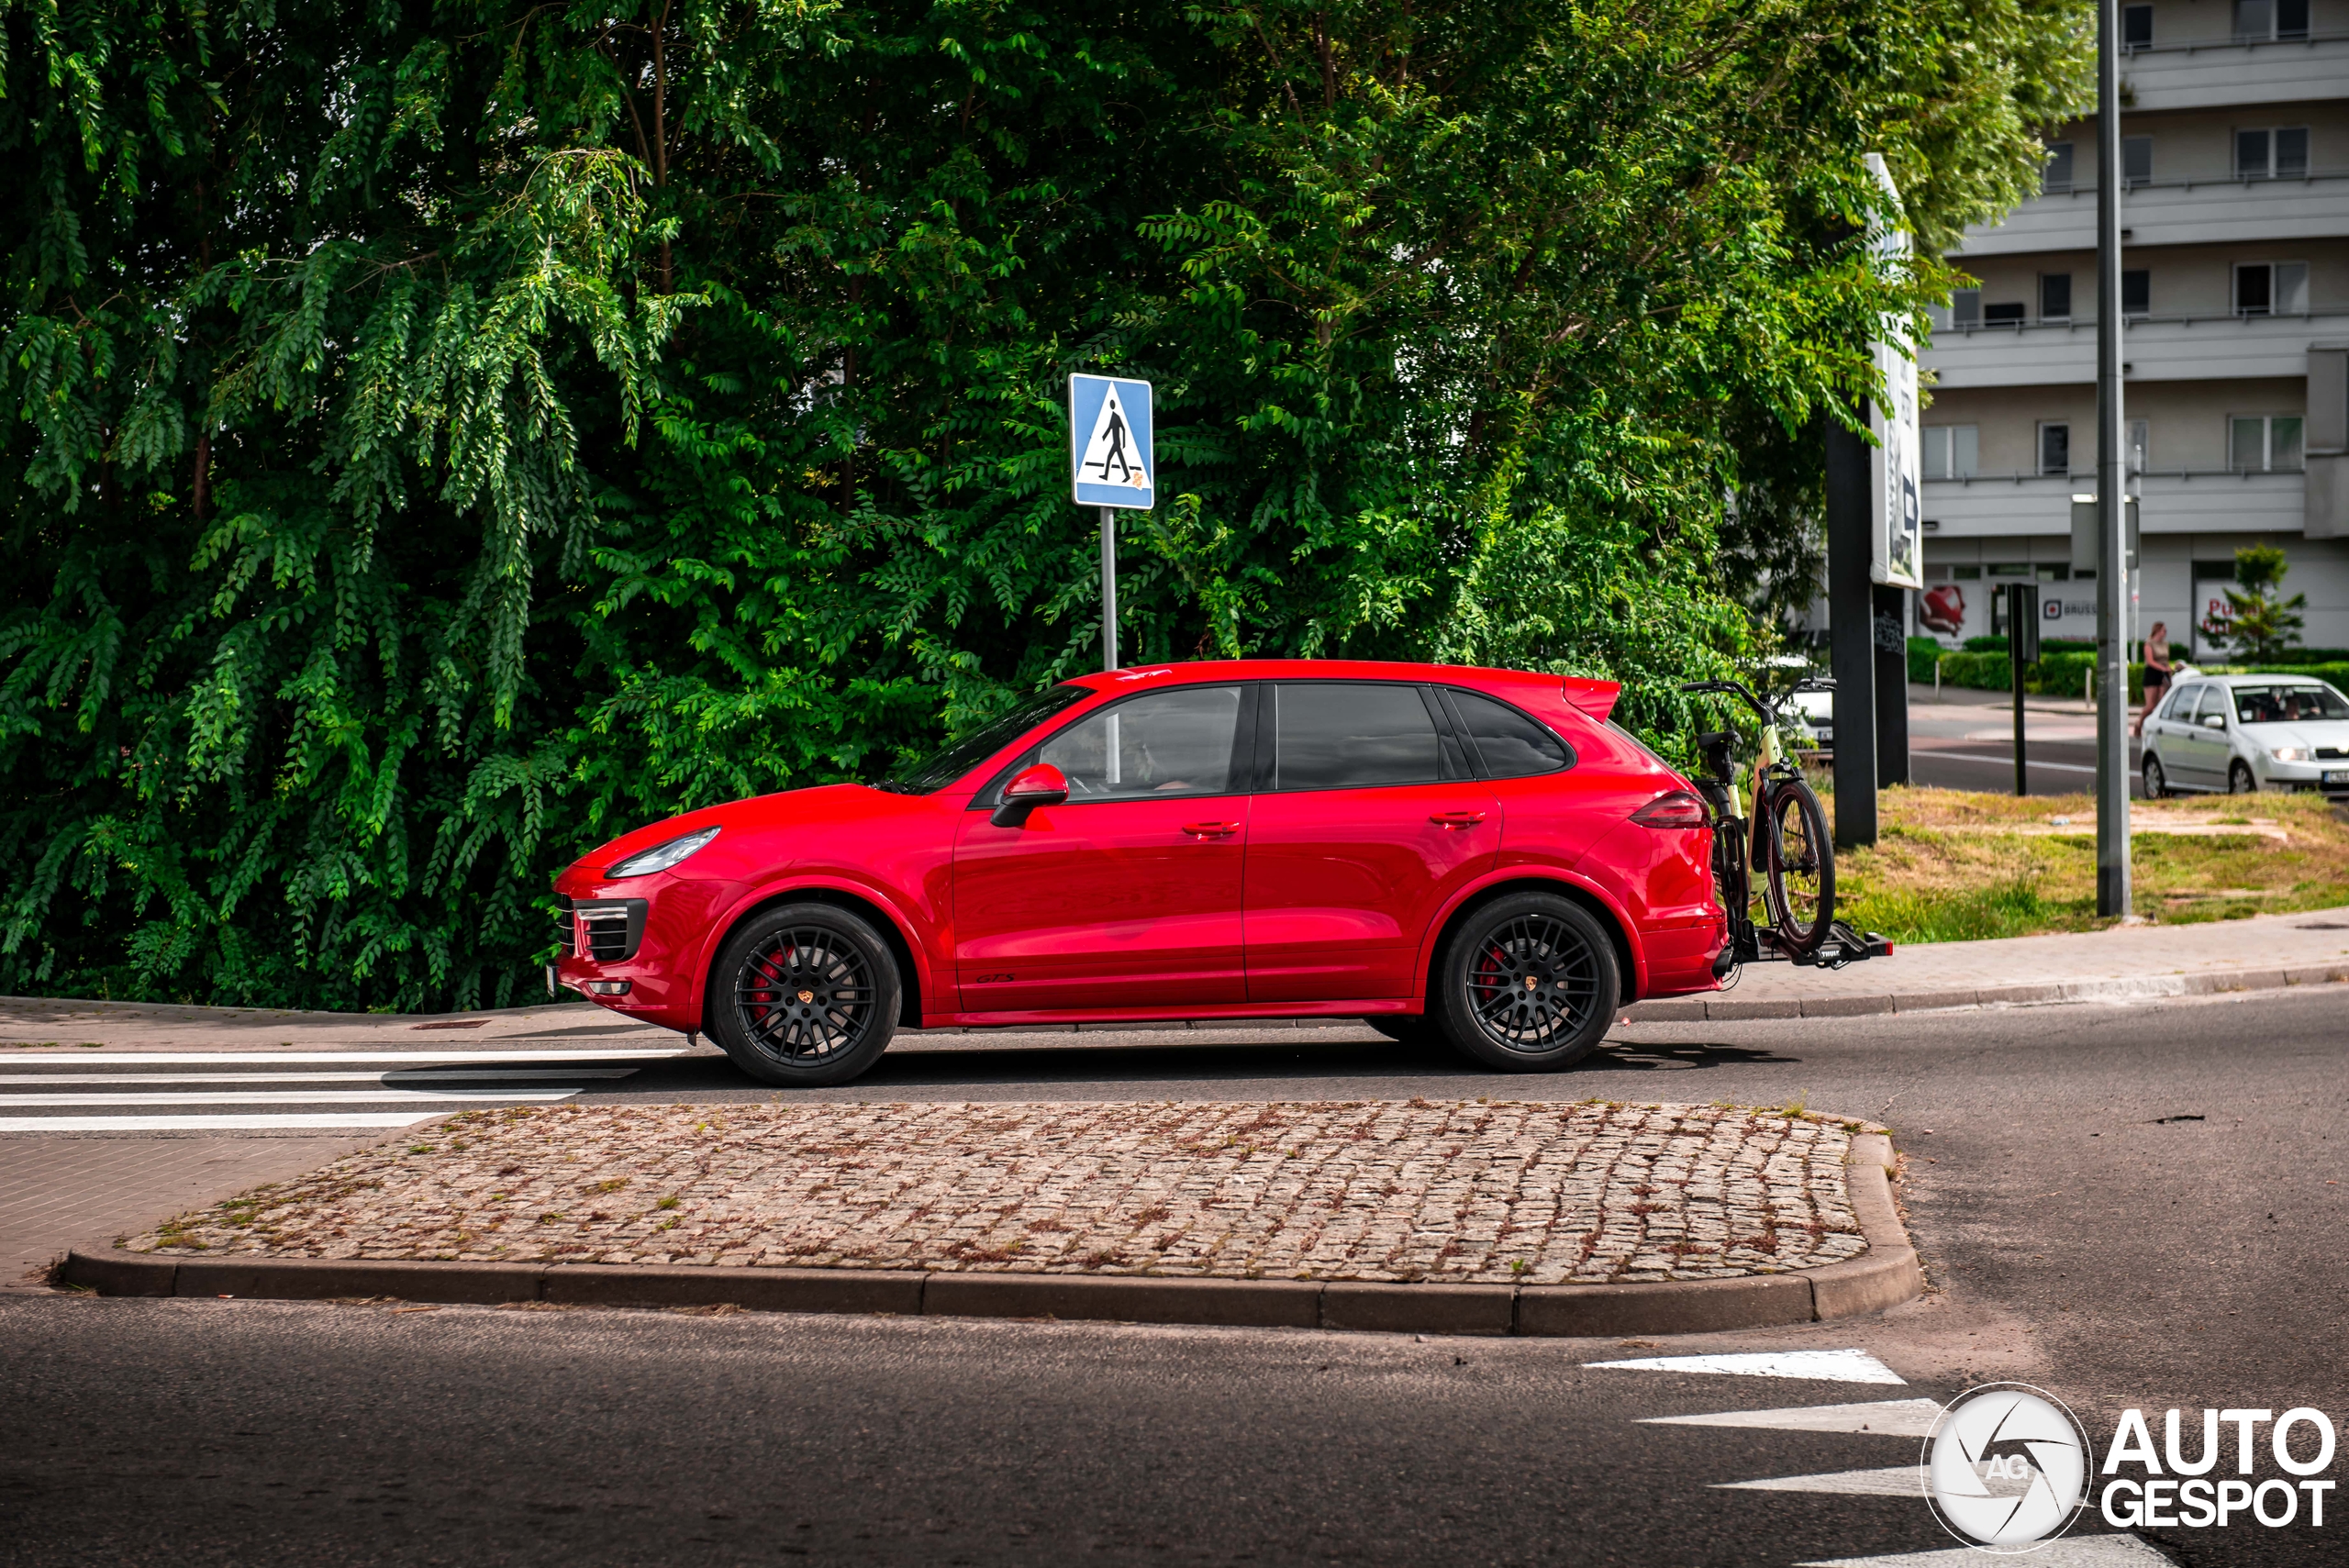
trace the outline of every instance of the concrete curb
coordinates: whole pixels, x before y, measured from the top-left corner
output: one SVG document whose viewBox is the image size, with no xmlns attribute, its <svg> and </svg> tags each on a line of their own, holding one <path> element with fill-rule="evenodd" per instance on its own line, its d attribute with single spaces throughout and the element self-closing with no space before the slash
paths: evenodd
<svg viewBox="0 0 2349 1568">
<path fill-rule="evenodd" d="M 1854 1136 L 1848 1187 L 1855 1218 L 1871 1245 L 1861 1259 L 1815 1269 L 1717 1280 L 1586 1285 L 1550 1285 L 1260 1280 L 694 1266 L 551 1264 L 157 1256 L 117 1251 L 71 1252 L 57 1273 L 61 1283 L 118 1296 L 300 1300 L 384 1296 L 417 1302 L 494 1305 L 515 1302 L 622 1307 L 735 1307 L 765 1311 L 1074 1319 L 1468 1335 L 1581 1337 L 1698 1333 L 1785 1325 L 1877 1312 L 1922 1293 L 1922 1273 L 1890 1195 L 1891 1143 L 1881 1132 Z"/>
<path fill-rule="evenodd" d="M 1632 1022 L 1682 1022 L 1851 1017 L 1992 1006 L 2234 993 L 2349 981 L 2349 960 L 2317 964 L 2199 972 L 2194 973 L 1974 987 L 1946 986 L 1915 991 L 1793 998 L 1678 997 L 1632 1004 L 1620 1014 Z"/>
</svg>

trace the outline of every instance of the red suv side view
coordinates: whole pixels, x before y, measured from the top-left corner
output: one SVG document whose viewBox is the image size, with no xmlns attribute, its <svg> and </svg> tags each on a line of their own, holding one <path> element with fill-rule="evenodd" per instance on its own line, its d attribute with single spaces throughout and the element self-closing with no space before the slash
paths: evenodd
<svg viewBox="0 0 2349 1568">
<path fill-rule="evenodd" d="M 896 779 L 791 791 L 691 812 L 615 840 L 559 875 L 560 980 L 617 1012 L 712 1038 L 752 1077 L 788 1087 L 841 1084 L 870 1069 L 897 1028 L 1308 1016 L 1362 1017 L 1397 1039 L 1441 1038 L 1497 1070 L 1554 1071 L 1586 1054 L 1627 1001 L 1715 989 L 1726 928 L 1710 872 L 1710 831 L 1689 784 L 1608 717 L 1615 684 L 1499 670 L 1378 662 L 1238 661 L 1118 670 L 1055 685 Z"/>
</svg>

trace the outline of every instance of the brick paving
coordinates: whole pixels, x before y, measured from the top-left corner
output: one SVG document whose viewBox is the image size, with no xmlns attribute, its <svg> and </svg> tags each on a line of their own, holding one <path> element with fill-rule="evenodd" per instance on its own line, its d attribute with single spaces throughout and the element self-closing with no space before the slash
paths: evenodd
<svg viewBox="0 0 2349 1568">
<path fill-rule="evenodd" d="M 1747 1107 L 1419 1100 L 1407 1102 L 816 1104 L 655 1107 L 567 1106 L 473 1112 L 128 1240 L 133 1251 L 371 1259 L 436 1259 L 1548 1284 L 1716 1278 L 1810 1267 L 1851 1259 L 1866 1248 L 1849 1207 L 1843 1170 L 1855 1124 Z"/>
</svg>

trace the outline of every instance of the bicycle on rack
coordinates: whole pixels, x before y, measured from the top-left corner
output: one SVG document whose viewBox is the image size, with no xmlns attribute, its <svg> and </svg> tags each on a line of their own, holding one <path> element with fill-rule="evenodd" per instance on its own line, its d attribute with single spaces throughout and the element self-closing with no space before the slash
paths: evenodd
<svg viewBox="0 0 2349 1568">
<path fill-rule="evenodd" d="M 1834 918 L 1834 874 L 1831 836 L 1822 804 L 1781 747 L 1779 706 L 1737 681 L 1720 680 L 1685 684 L 1682 691 L 1740 696 L 1761 719 L 1761 739 L 1751 777 L 1753 814 L 1748 819 L 1729 754 L 1735 737 L 1728 731 L 1701 732 L 1695 740 L 1707 772 L 1696 781 L 1712 816 L 1714 874 L 1730 926 L 1724 967 L 1774 957 L 1831 968 L 1891 952 L 1891 944 L 1880 937 L 1858 934 Z M 1834 690 L 1832 679 L 1812 676 L 1796 684 L 1793 692 Z M 1757 872 L 1765 922 L 1753 918 Z"/>
</svg>

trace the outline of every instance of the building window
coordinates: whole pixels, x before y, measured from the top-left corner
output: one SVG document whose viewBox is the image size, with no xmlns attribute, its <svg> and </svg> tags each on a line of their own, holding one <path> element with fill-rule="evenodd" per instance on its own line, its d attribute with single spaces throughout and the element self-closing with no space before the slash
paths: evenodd
<svg viewBox="0 0 2349 1568">
<path fill-rule="evenodd" d="M 2234 133 L 2236 178 L 2246 180 L 2303 178 L 2309 173 L 2309 132 L 2307 128 L 2239 129 Z"/>
<path fill-rule="evenodd" d="M 2151 46 L 2154 40 L 2154 6 L 2150 4 L 2132 4 L 2121 7 L 2123 48 L 2132 52 Z"/>
<path fill-rule="evenodd" d="M 2048 144 L 2043 175 L 2043 194 L 2068 194 L 2073 189 L 2074 174 L 2074 145 L 2069 141 Z"/>
<path fill-rule="evenodd" d="M 2050 475 L 2066 475 L 2071 472 L 2068 423 L 2054 423 L 2043 422 L 2038 427 L 2039 473 Z"/>
<path fill-rule="evenodd" d="M 2072 275 L 2067 273 L 2040 274 L 2040 317 L 2043 321 L 2067 321 L 2072 315 L 2071 295 Z"/>
<path fill-rule="evenodd" d="M 1955 581 L 1979 581 L 1982 576 L 1982 567 L 1976 563 L 1972 565 L 1955 565 L 1951 570 L 1951 580 Z"/>
<path fill-rule="evenodd" d="M 1954 290 L 1952 295 L 1951 313 L 1954 325 L 1960 328 L 1978 327 L 1983 322 L 1983 310 L 1981 292 L 1978 288 Z"/>
<path fill-rule="evenodd" d="M 2122 161 L 2125 185 L 2132 187 L 2151 183 L 2154 177 L 2154 138 L 2148 134 L 2122 138 Z"/>
<path fill-rule="evenodd" d="M 2237 473 L 2297 472 L 2302 467 L 2303 417 L 2297 415 L 2234 416 L 2230 420 L 2230 465 Z"/>
<path fill-rule="evenodd" d="M 2128 422 L 2127 464 L 2129 472 L 2142 473 L 2147 471 L 2149 446 L 2149 422 L 2143 419 L 2132 419 Z"/>
<path fill-rule="evenodd" d="M 2258 42 L 2277 39 L 2307 39 L 2310 29 L 2310 0 L 2234 0 L 2234 38 L 2237 42 Z"/>
<path fill-rule="evenodd" d="M 2150 315 L 2150 272 L 2146 270 L 2126 270 L 2122 275 L 2122 310 L 2125 317 L 2143 317 Z"/>
<path fill-rule="evenodd" d="M 1922 474 L 1925 479 L 1962 479 L 1975 476 L 1978 468 L 1978 425 L 1927 427 L 1923 429 Z"/>
<path fill-rule="evenodd" d="M 2235 314 L 2243 316 L 2306 315 L 2308 306 L 2307 296 L 2308 266 L 2303 262 L 2240 263 L 2233 269 Z"/>
<path fill-rule="evenodd" d="M 1989 304 L 1982 307 L 1982 318 L 1985 325 L 1991 326 L 2009 325 L 2020 326 L 2026 320 L 2027 306 L 2021 302 Z"/>
</svg>

